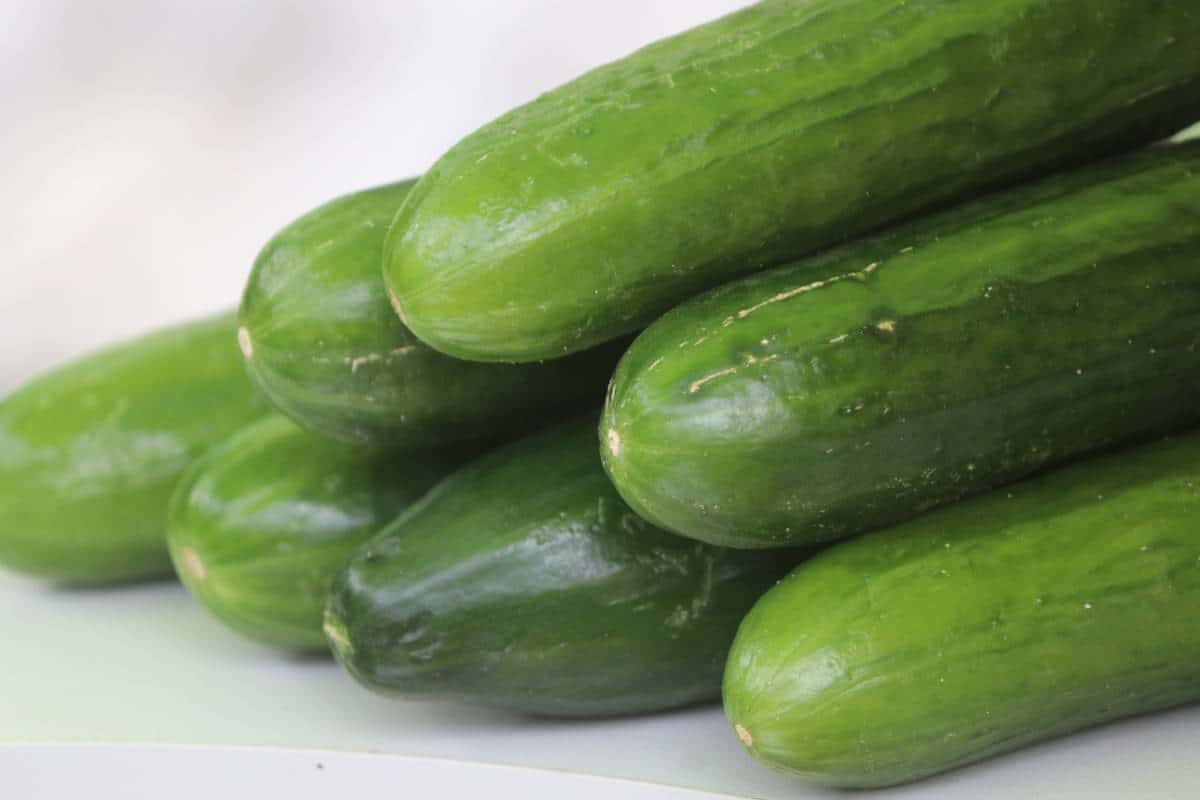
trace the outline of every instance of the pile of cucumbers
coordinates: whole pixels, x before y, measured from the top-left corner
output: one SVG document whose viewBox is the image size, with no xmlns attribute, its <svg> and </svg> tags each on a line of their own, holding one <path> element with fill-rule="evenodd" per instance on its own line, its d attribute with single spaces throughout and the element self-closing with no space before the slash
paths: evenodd
<svg viewBox="0 0 1200 800">
<path fill-rule="evenodd" d="M 329 650 L 361 684 L 386 695 L 449 699 L 556 717 L 639 714 L 723 699 L 733 735 L 762 762 L 816 783 L 857 788 L 902 783 L 1104 721 L 1200 700 L 1200 141 L 1162 141 L 1200 118 L 1200 6 L 1140 0 L 767 0 L 593 71 L 489 123 L 451 148 L 424 176 L 337 198 L 296 220 L 264 245 L 237 310 L 108 349 L 41 376 L 0 402 L 0 564 L 62 583 L 111 584 L 176 575 L 205 607 L 239 633 L 287 650 Z"/>
</svg>

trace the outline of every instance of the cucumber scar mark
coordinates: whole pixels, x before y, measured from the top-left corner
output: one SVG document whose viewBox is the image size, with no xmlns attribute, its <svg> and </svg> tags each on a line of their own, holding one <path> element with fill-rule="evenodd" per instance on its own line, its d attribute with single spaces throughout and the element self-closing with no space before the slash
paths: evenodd
<svg viewBox="0 0 1200 800">
<path fill-rule="evenodd" d="M 736 373 L 739 368 L 735 366 L 731 366 L 716 371 L 694 381 L 689 385 L 688 394 L 695 394 L 707 383 L 713 380 Z"/>
<path fill-rule="evenodd" d="M 753 747 L 753 737 L 749 730 L 741 724 L 735 724 L 735 731 L 739 739 L 746 747 Z"/>
<path fill-rule="evenodd" d="M 183 547 L 180 552 L 180 559 L 183 570 L 196 582 L 203 582 L 207 576 L 207 571 L 202 559 L 193 547 Z"/>
<path fill-rule="evenodd" d="M 250 332 L 245 326 L 240 326 L 237 332 L 237 337 L 240 349 L 245 359 L 252 360 L 254 350 Z"/>
<path fill-rule="evenodd" d="M 722 327 L 727 327 L 733 324 L 737 320 L 741 320 L 770 305 L 789 300 L 797 296 L 805 294 L 842 281 L 851 280 L 862 282 L 867 281 L 872 274 L 882 266 L 882 262 L 877 261 L 866 265 L 861 270 L 853 271 L 819 280 L 783 291 L 752 306 L 740 310 L 734 315 L 725 318 L 722 322 Z"/>
<path fill-rule="evenodd" d="M 356 373 L 362 365 L 377 362 L 386 361 L 391 358 L 403 355 L 418 349 L 416 345 L 406 345 L 391 350 L 386 353 L 370 353 L 360 356 L 346 356 L 342 358 L 343 363 L 350 366 L 352 374 Z"/>
</svg>

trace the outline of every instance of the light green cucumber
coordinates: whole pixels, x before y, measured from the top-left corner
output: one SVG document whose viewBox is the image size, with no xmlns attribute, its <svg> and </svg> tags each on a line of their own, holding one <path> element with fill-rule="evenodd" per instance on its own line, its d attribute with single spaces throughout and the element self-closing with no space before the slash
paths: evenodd
<svg viewBox="0 0 1200 800">
<path fill-rule="evenodd" d="M 0 565 L 65 583 L 102 584 L 168 576 L 172 572 L 166 544 L 167 503 L 180 475 L 202 452 L 268 411 L 246 377 L 236 342 L 234 315 L 230 313 L 159 331 L 76 360 L 32 380 L 0 402 Z"/>
<path fill-rule="evenodd" d="M 241 634 L 265 643 L 293 650 L 325 650 L 321 620 L 333 577 L 359 545 L 398 516 L 463 459 L 454 451 L 432 454 L 380 453 L 325 440 L 306 432 L 284 417 L 273 415 L 242 430 L 211 451 L 185 475 L 172 499 L 168 540 L 175 568 L 190 592 L 217 617 Z"/>
</svg>

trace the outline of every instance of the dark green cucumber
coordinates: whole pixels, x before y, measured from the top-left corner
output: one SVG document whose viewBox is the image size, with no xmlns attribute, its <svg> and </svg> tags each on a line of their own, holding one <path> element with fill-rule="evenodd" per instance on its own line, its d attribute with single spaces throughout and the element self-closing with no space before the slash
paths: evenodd
<svg viewBox="0 0 1200 800">
<path fill-rule="evenodd" d="M 732 278 L 805 255 L 914 214 L 976 195 L 981 190 L 1168 135 L 1200 118 L 1200 9 L 1193 2 L 1130 0 L 772 0 L 666 40 L 581 77 L 493 121 L 454 146 L 418 184 L 398 215 L 385 256 L 385 276 L 401 316 L 418 337 L 445 353 L 476 360 L 532 360 L 562 355 L 641 327 L 682 300 Z"/>
<path fill-rule="evenodd" d="M 235 340 L 235 316 L 231 313 L 156 332 L 74 361 L 35 379 L 0 402 L 0 562 L 14 569 L 64 582 L 100 584 L 171 575 L 166 543 L 167 504 L 171 493 L 182 472 L 205 450 L 268 411 L 246 378 Z"/>
<path fill-rule="evenodd" d="M 240 311 L 239 339 L 251 377 L 279 409 L 315 433 L 346 441 L 395 449 L 440 447 L 453 442 L 510 437 L 543 424 L 546 413 L 578 403 L 596 403 L 624 346 L 611 345 L 568 359 L 540 365 L 488 365 L 468 363 L 444 356 L 418 341 L 396 317 L 389 304 L 379 271 L 386 228 L 414 181 L 405 181 L 345 196 L 324 205 L 297 219 L 275 236 L 259 254 L 245 290 Z"/>
<path fill-rule="evenodd" d="M 723 662 L 736 627 L 753 602 L 799 559 L 794 552 L 740 552 L 703 545 L 654 529 L 626 508 L 604 474 L 595 451 L 594 417 L 546 431 L 493 452 L 447 479 L 414 508 L 359 551 L 336 580 L 326 619 L 326 632 L 337 658 L 364 686 L 388 694 L 456 700 L 546 715 L 585 716 L 641 713 L 717 698 Z"/>
<path fill-rule="evenodd" d="M 1159 148 L 1039 182 L 722 288 L 668 313 L 635 341 L 614 376 L 602 423 L 604 463 L 621 494 L 638 513 L 657 524 L 704 541 L 739 547 L 781 546 L 830 540 L 882 526 L 1096 448 L 1175 430 L 1200 418 L 1200 204 L 1200 143 Z"/>
<path fill-rule="evenodd" d="M 741 741 L 763 762 L 816 782 L 849 787 L 878 787 L 912 780 L 1102 722 L 1200 700 L 1200 433 L 1179 439 L 1114 453 L 942 509 L 899 527 L 832 548 L 800 567 L 759 601 L 741 625 L 726 668 L 724 694 L 727 714 Z"/>
<path fill-rule="evenodd" d="M 333 577 L 360 544 L 393 520 L 463 460 L 454 454 L 412 456 L 380 453 L 325 440 L 304 431 L 284 417 L 273 415 L 243 430 L 202 458 L 182 479 L 171 502 L 168 541 L 175 568 L 190 592 L 213 614 L 238 632 L 267 644 L 298 650 L 325 649 L 322 619 Z"/>
</svg>

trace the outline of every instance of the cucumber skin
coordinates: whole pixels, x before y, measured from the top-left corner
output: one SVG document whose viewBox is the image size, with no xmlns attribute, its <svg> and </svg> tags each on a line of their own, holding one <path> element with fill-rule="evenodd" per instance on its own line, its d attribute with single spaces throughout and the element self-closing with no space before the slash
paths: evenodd
<svg viewBox="0 0 1200 800">
<path fill-rule="evenodd" d="M 423 177 L 397 216 L 385 257 L 384 275 L 402 317 L 418 337 L 445 353 L 479 361 L 553 358 L 642 327 L 679 302 L 725 281 L 797 258 L 913 215 L 978 195 L 980 191 L 1167 136 L 1200 118 L 1200 67 L 1193 52 L 1200 37 L 1200 11 L 1189 4 L 1114 0 L 1000 0 L 990 3 L 920 0 L 900 4 L 875 0 L 787 0 L 762 3 L 661 42 L 577 79 L 493 121 L 457 144 Z"/>
<path fill-rule="evenodd" d="M 68 584 L 110 584 L 172 575 L 166 540 L 167 504 L 179 476 L 205 450 L 269 410 L 245 376 L 236 342 L 234 314 L 228 313 L 155 332 L 75 360 L 32 380 L 0 402 L 0 563 L 19 571 Z"/>
<path fill-rule="evenodd" d="M 1197 421 L 1200 386 L 1200 208 L 1200 142 L 1158 148 L 1010 191 L 786 267 L 730 284 L 671 312 L 644 332 L 625 355 L 612 381 L 601 427 L 604 465 L 627 503 L 653 523 L 701 540 L 740 548 L 811 544 L 882 527 L 1090 450 L 1170 432 Z"/>
<path fill-rule="evenodd" d="M 428 449 L 458 442 L 509 438 L 544 423 L 546 414 L 598 401 L 626 342 L 610 345 L 553 363 L 523 365 L 473 364 L 446 357 L 423 344 L 403 326 L 389 304 L 379 271 L 386 228 L 415 181 L 408 180 L 339 197 L 298 218 L 273 237 L 258 255 L 242 298 L 239 335 L 249 375 L 277 408 L 307 429 L 329 438 L 382 449 Z"/>
<path fill-rule="evenodd" d="M 321 623 L 333 577 L 359 545 L 402 513 L 463 459 L 456 456 L 382 454 L 322 439 L 302 430 L 285 418 L 274 414 L 244 429 L 197 461 L 180 482 L 171 501 L 168 542 L 175 569 L 192 595 L 221 621 L 248 638 L 290 650 L 327 650 Z"/>
<path fill-rule="evenodd" d="M 361 549 L 336 579 L 327 614 L 326 631 L 337 658 L 360 683 L 383 694 L 455 700 L 547 716 L 599 716 L 643 713 L 716 699 L 725 657 L 736 627 L 755 599 L 801 558 L 794 552 L 749 553 L 715 548 L 658 531 L 630 512 L 609 484 L 595 454 L 594 416 L 545 431 L 489 454 L 448 478 L 407 514 Z"/>
<path fill-rule="evenodd" d="M 1200 700 L 1200 499 L 1200 435 L 1193 433 L 1179 439 L 1117 452 L 942 509 L 896 528 L 833 547 L 799 568 L 763 597 L 743 622 L 729 657 L 723 689 L 727 715 L 751 753 L 768 764 L 819 783 L 848 787 L 879 787 L 913 780 L 1099 723 Z"/>
</svg>

